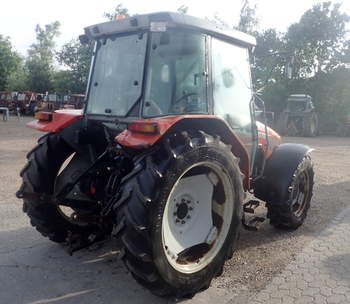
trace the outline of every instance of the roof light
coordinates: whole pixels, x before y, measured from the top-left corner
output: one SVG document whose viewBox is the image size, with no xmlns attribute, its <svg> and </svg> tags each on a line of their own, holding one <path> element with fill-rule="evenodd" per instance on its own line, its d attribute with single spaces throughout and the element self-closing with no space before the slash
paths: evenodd
<svg viewBox="0 0 350 304">
<path fill-rule="evenodd" d="M 116 14 L 115 17 L 116 21 L 117 20 L 125 19 L 127 17 L 123 14 Z"/>
<path fill-rule="evenodd" d="M 158 132 L 158 127 L 157 123 L 139 122 L 131 122 L 133 123 L 129 123 L 127 128 L 132 132 L 139 133 L 157 134 Z"/>
</svg>

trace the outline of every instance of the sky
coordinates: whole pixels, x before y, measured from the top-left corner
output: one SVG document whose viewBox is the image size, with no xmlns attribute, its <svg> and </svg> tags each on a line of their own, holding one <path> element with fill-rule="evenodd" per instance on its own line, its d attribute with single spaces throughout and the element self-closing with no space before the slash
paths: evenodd
<svg viewBox="0 0 350 304">
<path fill-rule="evenodd" d="M 60 37 L 56 40 L 58 47 L 83 33 L 84 27 L 106 21 L 103 16 L 104 12 L 111 12 L 117 4 L 121 3 L 128 8 L 131 14 L 135 13 L 139 14 L 160 11 L 174 11 L 183 4 L 189 7 L 188 14 L 199 17 L 212 17 L 216 14 L 230 26 L 237 24 L 242 0 L 218 0 L 205 2 L 200 0 L 174 0 L 170 1 L 152 0 L 143 1 L 135 0 L 124 1 L 120 0 L 101 0 L 97 1 L 87 0 L 3 0 L 0 21 L 0 35 L 9 36 L 16 50 L 25 55 L 28 48 L 35 40 L 35 28 L 36 24 L 44 25 L 58 20 L 61 24 Z M 297 22 L 305 11 L 320 1 L 316 0 L 251 0 L 251 4 L 257 4 L 257 12 L 260 22 L 260 29 L 275 28 L 281 31 L 285 31 L 291 23 Z M 350 15 L 350 0 L 343 0 L 342 10 Z"/>
</svg>

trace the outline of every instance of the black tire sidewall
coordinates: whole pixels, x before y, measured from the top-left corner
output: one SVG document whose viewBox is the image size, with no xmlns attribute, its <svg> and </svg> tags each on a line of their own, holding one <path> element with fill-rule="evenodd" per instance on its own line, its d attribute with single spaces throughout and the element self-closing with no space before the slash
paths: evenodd
<svg viewBox="0 0 350 304">
<path fill-rule="evenodd" d="M 236 242 L 241 218 L 241 211 L 239 190 L 242 186 L 238 184 L 240 180 L 240 175 L 234 165 L 234 156 L 223 148 L 211 146 L 203 147 L 203 146 L 183 154 L 180 158 L 174 160 L 174 163 L 167 172 L 163 183 L 160 187 L 159 198 L 151 212 L 152 234 L 153 243 L 152 248 L 155 264 L 160 274 L 164 280 L 177 288 L 192 292 L 197 288 L 203 286 L 215 276 L 222 266 L 227 258 L 228 252 L 232 244 Z M 222 168 L 227 174 L 234 190 L 233 212 L 230 227 L 223 245 L 218 253 L 206 267 L 195 273 L 189 274 L 182 273 L 175 270 L 168 261 L 163 248 L 162 229 L 162 223 L 165 207 L 170 193 L 174 185 L 182 174 L 192 165 L 204 161 L 213 162 Z"/>
<path fill-rule="evenodd" d="M 298 167 L 296 179 L 299 179 L 302 172 L 306 171 L 308 175 L 309 191 L 307 194 L 307 198 L 305 204 L 306 204 L 304 209 L 301 215 L 300 216 L 296 216 L 293 212 L 292 210 L 292 206 L 290 206 L 291 220 L 292 221 L 294 225 L 299 226 L 303 223 L 307 215 L 307 212 L 310 206 L 311 198 L 312 198 L 313 178 L 313 172 L 311 160 L 305 157 Z"/>
<path fill-rule="evenodd" d="M 292 186 L 300 176 L 301 172 L 305 170 L 309 176 L 308 184 L 309 182 L 309 190 L 308 197 L 305 203 L 305 208 L 300 216 L 295 215 L 292 209 L 292 202 L 291 193 L 288 193 L 288 198 L 286 201 L 275 204 L 268 203 L 269 214 L 271 212 L 270 222 L 274 227 L 283 229 L 288 230 L 292 230 L 296 229 L 303 224 L 307 216 L 311 201 L 313 193 L 314 175 L 313 167 L 311 159 L 307 156 L 305 156 L 298 166 L 295 172 L 295 177 L 290 185 Z M 285 190 L 288 191 L 288 189 Z"/>
<path fill-rule="evenodd" d="M 31 165 L 26 170 L 23 176 L 24 184 L 34 186 L 28 190 L 34 194 L 46 194 L 50 196 L 53 192 L 55 181 L 60 168 L 65 161 L 74 151 L 67 143 L 63 141 L 59 134 L 55 133 L 51 133 L 45 135 L 38 140 L 38 146 L 33 149 L 28 155 L 28 159 Z M 49 237 L 52 241 L 60 243 L 65 241 L 69 230 L 70 232 L 80 232 L 91 229 L 90 225 L 81 226 L 83 225 L 74 224 L 66 218 L 56 205 L 52 204 L 48 201 L 44 203 L 31 198 L 30 199 L 24 198 L 23 209 L 27 214 L 31 220 L 32 225 L 42 234 Z M 32 182 L 28 183 L 29 179 Z"/>
</svg>

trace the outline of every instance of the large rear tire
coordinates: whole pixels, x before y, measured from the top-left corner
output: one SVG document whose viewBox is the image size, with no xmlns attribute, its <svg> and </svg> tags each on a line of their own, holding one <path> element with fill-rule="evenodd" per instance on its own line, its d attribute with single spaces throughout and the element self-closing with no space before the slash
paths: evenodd
<svg viewBox="0 0 350 304">
<path fill-rule="evenodd" d="M 65 242 L 69 232 L 74 233 L 88 233 L 93 226 L 86 223 L 75 223 L 73 219 L 68 217 L 58 206 L 50 203 L 51 195 L 53 194 L 56 177 L 62 165 L 65 161 L 73 152 L 71 147 L 60 138 L 59 134 L 53 133 L 45 135 L 38 140 L 38 145 L 27 154 L 28 161 L 26 165 L 22 170 L 20 174 L 23 180 L 21 188 L 17 193 L 17 198 L 23 198 L 23 211 L 29 216 L 31 224 L 44 236 L 55 242 L 60 243 Z"/>
<path fill-rule="evenodd" d="M 191 136 L 186 133 L 173 135 L 156 151 L 135 163 L 135 169 L 122 181 L 120 198 L 115 207 L 118 224 L 115 233 L 121 236 L 124 254 L 123 259 L 127 267 L 138 282 L 155 294 L 162 296 L 191 297 L 199 291 L 208 288 L 213 277 L 221 274 L 225 260 L 231 257 L 236 244 L 241 220 L 241 205 L 243 198 L 242 176 L 238 164 L 229 147 L 221 141 L 201 132 L 197 132 Z"/>
<path fill-rule="evenodd" d="M 267 202 L 268 214 L 268 218 L 270 218 L 270 224 L 279 229 L 290 230 L 294 230 L 302 225 L 307 215 L 313 193 L 314 175 L 313 165 L 310 156 L 306 155 L 299 164 L 293 175 L 292 181 L 288 189 L 288 198 L 286 201 L 275 203 Z"/>
</svg>

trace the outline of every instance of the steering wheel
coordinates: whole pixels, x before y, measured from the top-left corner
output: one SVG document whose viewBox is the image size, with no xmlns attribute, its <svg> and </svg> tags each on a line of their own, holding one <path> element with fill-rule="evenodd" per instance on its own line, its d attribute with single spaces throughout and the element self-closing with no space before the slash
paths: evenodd
<svg viewBox="0 0 350 304">
<path fill-rule="evenodd" d="M 152 107 L 157 113 L 154 115 L 162 115 L 163 113 L 163 112 L 156 102 L 152 100 L 146 100 L 145 103 L 145 108 L 148 113 Z"/>
<path fill-rule="evenodd" d="M 198 96 L 198 93 L 192 92 L 193 93 L 189 93 L 185 94 L 176 100 L 174 104 L 175 105 L 177 104 L 184 99 L 186 99 L 191 96 Z"/>
</svg>

